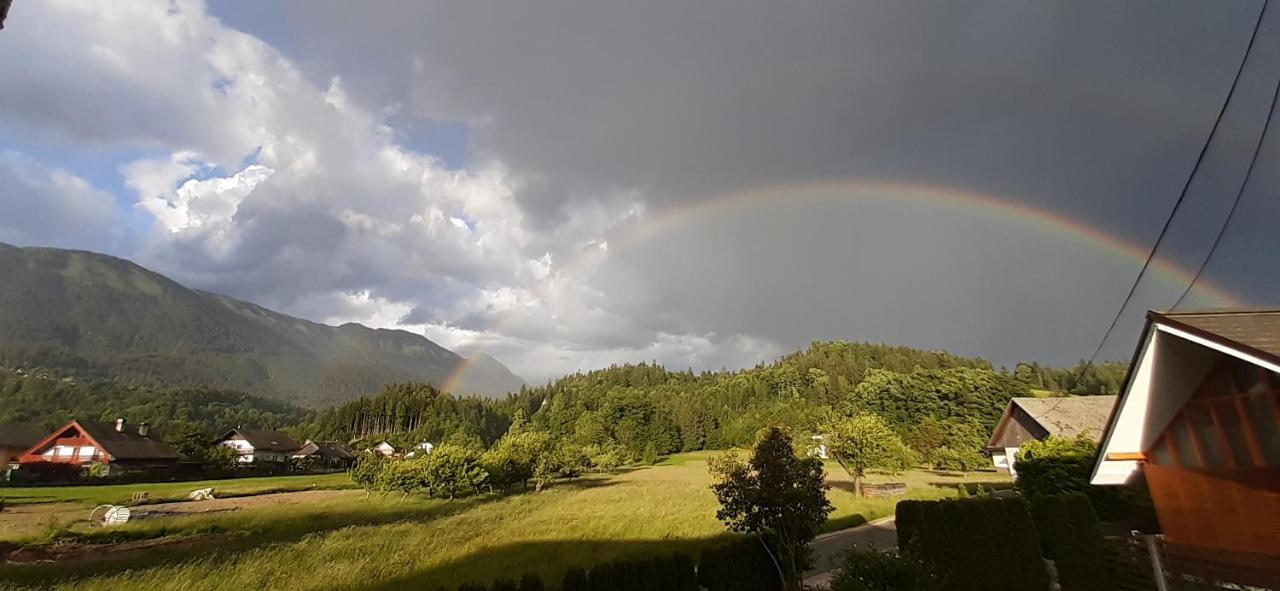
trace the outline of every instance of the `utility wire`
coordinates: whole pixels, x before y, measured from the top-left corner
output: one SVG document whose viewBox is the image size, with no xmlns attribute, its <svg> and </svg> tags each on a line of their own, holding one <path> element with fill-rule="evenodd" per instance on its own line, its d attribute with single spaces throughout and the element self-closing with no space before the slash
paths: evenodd
<svg viewBox="0 0 1280 591">
<path fill-rule="evenodd" d="M 1173 306 L 1174 309 L 1178 308 L 1191 291 L 1212 259 L 1229 226 L 1246 190 L 1268 134 L 1273 115 L 1280 95 L 1280 78 L 1278 76 L 1266 119 L 1243 180 L 1235 196 L 1232 204 L 1211 246 L 1192 279 Z"/>
<path fill-rule="evenodd" d="M 1180 207 L 1188 194 L 1190 186 L 1204 159 L 1210 145 L 1222 121 L 1236 89 L 1242 73 L 1252 51 L 1261 24 L 1270 0 L 1264 0 L 1260 10 L 1244 54 L 1212 127 L 1182 188 L 1137 276 L 1130 287 L 1126 296 L 1088 362 L 1081 371 L 1081 375 L 1092 365 L 1116 327 L 1124 311 L 1131 301 L 1141 281 L 1152 262 Z"/>
</svg>

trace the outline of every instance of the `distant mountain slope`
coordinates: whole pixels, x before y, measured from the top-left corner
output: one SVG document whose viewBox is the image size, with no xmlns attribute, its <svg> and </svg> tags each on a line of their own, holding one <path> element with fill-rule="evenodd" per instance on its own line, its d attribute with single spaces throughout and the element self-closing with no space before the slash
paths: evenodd
<svg viewBox="0 0 1280 591">
<path fill-rule="evenodd" d="M 229 388 L 312 406 L 342 402 L 372 392 L 388 382 L 419 381 L 440 385 L 465 359 L 421 336 L 404 331 L 369 328 L 355 323 L 334 327 L 295 318 L 226 296 L 193 290 L 126 260 L 94 253 L 47 248 L 20 248 L 0 243 L 0 363 L 43 367 L 146 384 Z M 468 367 L 455 389 L 460 393 L 495 395 L 518 390 L 524 382 L 495 360 Z"/>
</svg>

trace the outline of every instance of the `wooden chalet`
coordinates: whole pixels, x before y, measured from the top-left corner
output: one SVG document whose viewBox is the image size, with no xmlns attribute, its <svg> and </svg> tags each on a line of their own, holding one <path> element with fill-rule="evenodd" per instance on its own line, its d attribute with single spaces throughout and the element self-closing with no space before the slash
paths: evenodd
<svg viewBox="0 0 1280 591">
<path fill-rule="evenodd" d="M 144 423 L 132 428 L 123 418 L 114 423 L 74 420 L 56 429 L 29 448 L 18 459 L 19 469 L 37 471 L 47 467 L 87 466 L 93 464 L 107 464 L 110 472 L 127 471 L 163 471 L 176 469 L 183 456 L 163 441 L 160 434 Z"/>
</svg>

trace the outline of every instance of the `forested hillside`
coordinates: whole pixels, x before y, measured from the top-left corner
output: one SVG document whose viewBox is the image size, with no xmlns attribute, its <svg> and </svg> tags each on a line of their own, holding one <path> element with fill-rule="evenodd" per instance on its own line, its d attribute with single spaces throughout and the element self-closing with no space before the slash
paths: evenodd
<svg viewBox="0 0 1280 591">
<path fill-rule="evenodd" d="M 528 388 L 504 400 L 482 401 L 456 398 L 424 385 L 400 385 L 318 414 L 314 422 L 300 428 L 311 436 L 339 439 L 390 439 L 397 444 L 446 441 L 475 446 L 492 444 L 516 421 L 595 454 L 611 454 L 626 461 L 680 451 L 723 448 L 748 444 L 763 425 L 781 424 L 801 433 L 816 433 L 827 416 L 872 412 L 884 418 L 923 461 L 947 466 L 986 464 L 979 453 L 1010 397 L 1032 395 L 1031 386 L 1044 387 L 1042 380 L 1032 384 L 981 359 L 959 357 L 946 353 L 862 343 L 813 343 L 809 348 L 742 371 L 703 372 L 673 371 L 652 363 L 630 364 L 566 376 L 542 387 Z M 1065 371 L 1037 367 L 1045 374 L 1067 380 Z M 1109 364 L 1094 373 L 1107 376 L 1120 364 Z"/>
<path fill-rule="evenodd" d="M 82 382 L 74 379 L 43 375 L 29 375 L 24 372 L 0 369 L 0 423 L 28 423 L 51 429 L 71 419 L 112 421 L 117 418 L 125 418 L 132 423 L 147 422 L 161 430 L 179 423 L 209 435 L 234 426 L 277 428 L 291 427 L 306 420 L 306 413 L 296 406 L 236 392 L 201 388 L 156 389 L 126 386 L 107 381 Z"/>
<path fill-rule="evenodd" d="M 0 366 L 50 370 L 58 374 L 152 387 L 185 386 L 238 390 L 310 407 L 342 403 L 391 383 L 414 381 L 440 384 L 465 360 L 422 336 L 403 331 L 374 329 L 353 323 L 335 327 L 283 315 L 233 298 L 190 289 L 128 261 L 94 253 L 46 248 L 19 248 L 0 243 Z M 460 392 L 499 396 L 519 389 L 524 382 L 494 360 L 470 366 L 457 387 Z"/>
<path fill-rule="evenodd" d="M 233 391 L 202 388 L 165 389 L 0 370 L 0 422 L 36 422 L 48 428 L 72 418 L 110 420 L 118 417 L 209 435 L 232 426 L 282 428 L 300 438 L 373 442 L 386 438 L 399 448 L 426 441 L 482 448 L 493 445 L 517 423 L 541 432 L 594 458 L 605 456 L 612 462 L 634 461 L 674 452 L 725 448 L 749 444 L 762 426 L 784 424 L 801 436 L 819 433 L 829 417 L 874 413 L 884 420 L 921 461 L 939 466 L 972 468 L 986 463 L 979 453 L 1009 399 L 1044 387 L 1046 378 L 1077 387 L 1109 388 L 1123 379 L 1122 363 L 1067 371 L 1021 363 L 1014 372 L 993 369 L 986 360 L 868 343 L 814 343 L 808 348 L 747 370 L 712 372 L 673 371 L 648 363 L 621 365 L 573 375 L 499 399 L 454 396 L 422 382 L 386 385 L 347 403 L 316 411 Z"/>
</svg>

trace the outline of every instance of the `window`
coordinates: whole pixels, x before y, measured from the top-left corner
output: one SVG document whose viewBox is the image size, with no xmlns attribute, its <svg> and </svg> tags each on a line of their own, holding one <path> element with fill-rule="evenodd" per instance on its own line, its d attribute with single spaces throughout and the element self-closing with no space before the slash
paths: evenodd
<svg viewBox="0 0 1280 591">
<path fill-rule="evenodd" d="M 81 446 L 79 449 L 79 459 L 85 461 L 92 460 L 96 455 L 97 449 L 92 446 Z"/>
</svg>

